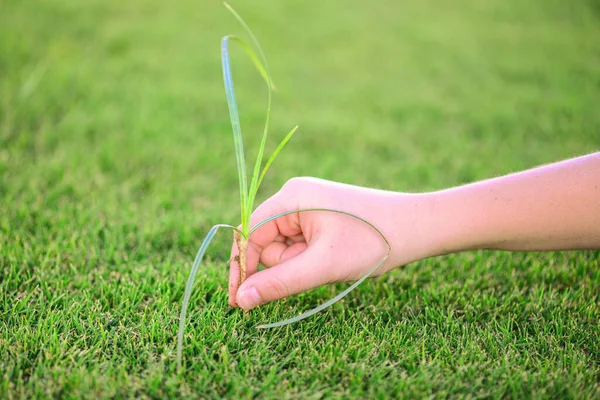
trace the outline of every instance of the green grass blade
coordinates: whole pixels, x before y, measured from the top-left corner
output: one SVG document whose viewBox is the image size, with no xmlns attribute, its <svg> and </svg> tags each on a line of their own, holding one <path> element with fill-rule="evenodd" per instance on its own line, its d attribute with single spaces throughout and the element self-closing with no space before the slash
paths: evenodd
<svg viewBox="0 0 600 400">
<path fill-rule="evenodd" d="M 234 41 L 239 44 L 246 53 L 264 80 L 267 85 L 274 91 L 274 85 L 265 67 L 262 62 L 258 58 L 252 48 L 240 38 L 234 35 L 226 35 L 232 41 Z"/>
<path fill-rule="evenodd" d="M 366 273 L 357 281 L 345 290 L 333 298 L 323 304 L 297 316 L 288 319 L 273 323 L 258 325 L 257 328 L 262 329 L 274 328 L 284 326 L 307 318 L 329 307 L 339 301 L 353 290 L 376 271 L 385 261 L 387 258 L 387 254 L 378 264 Z"/>
<path fill-rule="evenodd" d="M 185 321 L 189 302 L 197 273 L 204 255 L 219 228 L 229 228 L 234 230 L 241 234 L 241 233 L 237 228 L 230 225 L 223 224 L 219 224 L 212 227 L 209 231 L 201 245 L 197 254 L 190 273 L 186 287 L 183 300 L 179 322 L 179 327 L 177 339 L 177 351 L 176 362 L 179 369 L 182 364 L 182 357 Z"/>
<path fill-rule="evenodd" d="M 261 74 L 266 81 L 268 89 L 268 101 L 264 128 L 253 172 L 250 189 L 245 207 L 245 215 L 247 219 L 242 219 L 242 227 L 246 234 L 249 227 L 249 223 L 254 201 L 259 187 L 259 177 L 269 128 L 272 100 L 272 91 L 273 85 L 269 70 L 267 61 L 262 47 L 254 34 L 248 25 L 234 9 L 224 1 L 224 6 L 229 10 L 248 33 L 259 52 L 262 62 L 260 62 L 250 47 L 246 45 L 243 41 L 237 39 L 242 45 Z"/>
<path fill-rule="evenodd" d="M 227 2 L 223 2 L 224 6 L 230 11 L 247 32 L 251 38 L 254 44 L 257 48 L 261 57 L 263 63 L 267 72 L 267 76 L 271 76 L 268 73 L 269 69 L 268 67 L 268 63 L 261 45 L 247 24 L 241 17 Z M 271 86 L 273 85 L 268 85 Z"/>
<path fill-rule="evenodd" d="M 229 37 L 225 36 L 222 40 L 221 50 L 223 75 L 228 105 L 233 132 L 236 158 L 238 172 L 238 176 L 240 188 L 241 215 L 242 225 L 247 218 L 246 214 L 248 209 L 248 189 L 246 167 L 244 153 L 243 141 L 240 122 L 232 76 L 228 50 Z"/>
<path fill-rule="evenodd" d="M 291 318 L 273 323 L 265 324 L 256 327 L 262 329 L 279 327 L 286 325 L 305 319 L 331 306 L 344 297 L 370 276 L 384 263 L 391 253 L 391 245 L 387 239 L 378 228 L 366 220 L 354 214 L 338 210 L 317 208 L 305 209 L 283 212 L 270 217 L 258 223 L 250 230 L 250 234 L 259 228 L 263 225 L 280 217 L 296 213 L 314 211 L 321 211 L 339 213 L 355 218 L 368 225 L 378 233 L 386 244 L 388 248 L 387 252 L 378 263 L 357 281 L 341 293 L 325 303 L 317 307 L 299 315 Z"/>
<path fill-rule="evenodd" d="M 298 128 L 298 126 L 297 126 L 292 129 L 280 143 L 273 153 L 272 154 L 267 162 L 264 167 L 258 181 L 258 187 L 260 187 L 260 185 L 268 169 L 273 162 L 276 157 L 283 148 L 291 138 L 295 132 Z"/>
<path fill-rule="evenodd" d="M 266 145 L 266 140 L 268 135 L 268 131 L 270 119 L 271 105 L 272 97 L 271 90 L 269 90 L 268 97 L 268 104 L 265 125 L 254 168 L 248 198 L 248 208 L 247 212 L 248 218 L 248 226 L 249 222 L 250 214 L 252 213 L 253 205 L 259 186 L 259 181 L 260 169 L 262 164 L 262 160 L 264 155 L 264 149 Z"/>
</svg>

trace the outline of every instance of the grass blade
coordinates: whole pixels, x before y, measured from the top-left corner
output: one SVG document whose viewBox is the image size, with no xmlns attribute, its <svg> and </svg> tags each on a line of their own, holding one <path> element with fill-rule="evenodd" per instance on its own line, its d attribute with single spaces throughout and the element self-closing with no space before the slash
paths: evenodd
<svg viewBox="0 0 600 400">
<path fill-rule="evenodd" d="M 312 309 L 297 316 L 284 320 L 273 323 L 258 325 L 257 328 L 262 329 L 274 328 L 284 326 L 307 318 L 329 307 L 339 301 L 353 290 L 376 271 L 389 256 L 385 255 L 378 264 L 366 273 L 357 281 L 338 295 L 323 304 Z"/>
<path fill-rule="evenodd" d="M 225 36 L 222 40 L 221 50 L 223 74 L 227 99 L 231 122 L 233 131 L 236 159 L 237 164 L 240 189 L 241 214 L 242 224 L 246 221 L 246 217 L 248 201 L 247 177 L 243 143 L 241 128 L 232 76 L 228 50 L 229 37 Z"/>
<path fill-rule="evenodd" d="M 291 138 L 295 132 L 298 128 L 298 126 L 295 126 L 286 136 L 280 143 L 273 153 L 272 154 L 267 162 L 264 167 L 258 181 L 258 187 L 260 187 L 260 185 L 268 169 L 273 162 L 276 157 L 283 148 Z"/>
<path fill-rule="evenodd" d="M 264 79 L 266 84 L 273 90 L 275 89 L 274 85 L 265 67 L 262 63 L 258 58 L 252 48 L 240 38 L 234 35 L 226 35 L 230 40 L 234 41 L 239 44 L 246 53 L 251 60 L 255 67 Z"/>
<path fill-rule="evenodd" d="M 204 255 L 219 228 L 229 228 L 241 233 L 237 228 L 230 225 L 223 224 L 219 224 L 212 227 L 209 231 L 201 245 L 197 254 L 191 270 L 185 290 L 179 322 L 179 327 L 177 339 L 177 352 L 176 361 L 178 368 L 181 368 L 182 362 L 183 341 L 184 337 L 185 321 L 189 302 L 197 273 Z"/>
<path fill-rule="evenodd" d="M 391 246 L 388 240 L 378 228 L 366 220 L 354 214 L 338 210 L 318 208 L 305 209 L 283 212 L 270 217 L 258 223 L 250 230 L 250 234 L 259 228 L 263 225 L 280 217 L 296 213 L 314 211 L 319 211 L 332 212 L 346 215 L 357 219 L 373 228 L 381 237 L 386 244 L 388 248 L 387 252 L 378 263 L 357 281 L 341 293 L 325 303 L 297 316 L 284 320 L 273 323 L 265 324 L 256 327 L 261 329 L 272 328 L 287 325 L 305 319 L 331 306 L 344 297 L 370 276 L 384 263 L 391 253 Z"/>
<path fill-rule="evenodd" d="M 261 57 L 263 63 L 267 72 L 269 71 L 268 67 L 268 63 L 265 56 L 264 52 L 260 44 L 255 36 L 252 31 L 247 24 L 241 17 L 227 2 L 223 2 L 224 6 L 230 11 L 247 32 L 251 38 L 254 44 L 257 48 Z M 267 74 L 269 76 L 268 72 Z M 268 85 L 271 86 L 273 85 Z"/>
</svg>

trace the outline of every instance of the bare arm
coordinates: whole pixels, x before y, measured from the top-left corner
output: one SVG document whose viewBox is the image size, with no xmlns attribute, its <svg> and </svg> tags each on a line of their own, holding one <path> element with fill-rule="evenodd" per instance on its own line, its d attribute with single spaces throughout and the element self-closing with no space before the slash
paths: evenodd
<svg viewBox="0 0 600 400">
<path fill-rule="evenodd" d="M 600 152 L 560 162 L 505 176 L 438 192 L 429 195 L 430 207 L 429 229 L 435 234 L 440 254 L 473 249 L 496 249 L 521 251 L 538 250 L 559 250 L 600 248 Z"/>
</svg>

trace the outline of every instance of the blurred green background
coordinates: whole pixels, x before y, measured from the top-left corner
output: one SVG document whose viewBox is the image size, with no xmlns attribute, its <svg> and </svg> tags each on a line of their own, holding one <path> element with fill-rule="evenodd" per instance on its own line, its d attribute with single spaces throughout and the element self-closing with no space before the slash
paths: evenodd
<svg viewBox="0 0 600 400">
<path fill-rule="evenodd" d="M 330 297 L 344 285 L 319 289 L 253 313 L 250 321 L 226 306 L 226 264 L 230 243 L 225 234 L 209 251 L 209 262 L 197 284 L 186 355 L 188 373 L 173 371 L 174 339 L 183 287 L 192 258 L 204 235 L 214 223 L 238 224 L 239 212 L 235 159 L 220 66 L 220 37 L 243 31 L 218 1 L 96 0 L 1 1 L 0 6 L 0 307 L 1 396 L 222 396 L 301 397 L 471 394 L 475 396 L 598 395 L 600 375 L 598 272 L 598 252 L 516 255 L 480 252 L 423 261 L 368 283 L 342 305 L 304 324 L 277 332 L 255 332 L 253 324 L 303 310 Z M 441 189 L 600 149 L 600 2 L 590 1 L 368 1 L 231 1 L 264 46 L 276 87 L 269 151 L 297 123 L 301 127 L 266 177 L 258 200 L 268 197 L 290 177 L 306 175 L 391 190 L 422 191 Z M 241 50 L 233 52 L 232 62 L 249 160 L 262 129 L 266 98 L 263 82 Z"/>
</svg>

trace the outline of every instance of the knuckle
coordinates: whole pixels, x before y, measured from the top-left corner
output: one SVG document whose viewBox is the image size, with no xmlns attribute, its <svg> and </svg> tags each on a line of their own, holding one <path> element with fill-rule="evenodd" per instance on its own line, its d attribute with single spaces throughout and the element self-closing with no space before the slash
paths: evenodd
<svg viewBox="0 0 600 400">
<path fill-rule="evenodd" d="M 281 201 L 288 201 L 292 198 L 294 202 L 299 202 L 298 206 L 306 202 L 308 196 L 314 194 L 315 184 L 314 178 L 306 177 L 295 177 L 288 180 L 283 186 L 279 192 L 277 196 Z"/>
<path fill-rule="evenodd" d="M 291 293 L 289 288 L 287 284 L 281 279 L 277 277 L 272 277 L 269 281 L 267 285 L 267 290 L 278 299 L 288 297 Z"/>
<path fill-rule="evenodd" d="M 304 177 L 294 177 L 290 179 L 283 185 L 282 190 L 296 190 L 300 187 L 301 187 L 305 186 L 308 181 L 308 178 Z"/>
</svg>

